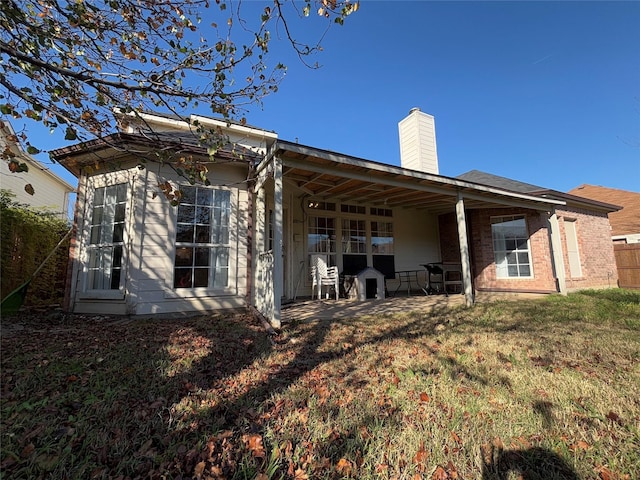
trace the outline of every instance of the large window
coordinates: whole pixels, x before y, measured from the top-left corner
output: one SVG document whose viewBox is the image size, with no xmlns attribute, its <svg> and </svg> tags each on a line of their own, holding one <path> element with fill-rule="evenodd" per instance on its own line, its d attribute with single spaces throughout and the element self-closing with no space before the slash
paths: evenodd
<svg viewBox="0 0 640 480">
<path fill-rule="evenodd" d="M 93 207 L 91 216 L 89 244 L 87 248 L 88 258 L 86 285 L 86 290 L 118 290 L 121 286 L 121 277 L 124 240 L 127 187 L 126 182 L 115 185 L 96 188 L 94 192 Z"/>
<path fill-rule="evenodd" d="M 497 274 L 497 278 L 507 278 L 532 277 L 531 260 L 527 228 L 524 216 L 504 216 L 502 217 L 494 217 L 491 221 L 493 242 Z"/>
<path fill-rule="evenodd" d="M 342 269 L 343 273 L 353 275 L 367 267 L 367 241 L 366 224 L 365 220 L 359 219 L 342 219 L 341 227 L 342 261 Z"/>
<path fill-rule="evenodd" d="M 336 221 L 334 218 L 320 217 L 309 217 L 308 222 L 307 247 L 310 260 L 311 255 L 323 254 L 326 255 L 327 265 L 330 266 L 336 265 Z M 312 262 L 309 260 L 309 266 Z"/>
<path fill-rule="evenodd" d="M 183 196 L 177 213 L 176 250 L 174 269 L 174 288 L 223 288 L 228 286 L 229 271 L 230 235 L 229 229 L 230 209 L 230 192 L 226 190 L 192 186 L 182 188 Z"/>
<path fill-rule="evenodd" d="M 393 222 L 371 221 L 371 235 L 372 257 L 373 267 L 384 274 L 387 279 L 395 278 L 394 243 Z"/>
</svg>

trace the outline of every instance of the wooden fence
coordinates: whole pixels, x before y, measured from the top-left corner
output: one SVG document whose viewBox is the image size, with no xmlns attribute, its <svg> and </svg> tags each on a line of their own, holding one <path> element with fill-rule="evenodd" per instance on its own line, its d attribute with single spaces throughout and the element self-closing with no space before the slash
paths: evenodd
<svg viewBox="0 0 640 480">
<path fill-rule="evenodd" d="M 614 250 L 616 261 L 620 288 L 631 288 L 640 289 L 640 243 L 634 244 L 618 244 L 614 245 Z"/>
</svg>

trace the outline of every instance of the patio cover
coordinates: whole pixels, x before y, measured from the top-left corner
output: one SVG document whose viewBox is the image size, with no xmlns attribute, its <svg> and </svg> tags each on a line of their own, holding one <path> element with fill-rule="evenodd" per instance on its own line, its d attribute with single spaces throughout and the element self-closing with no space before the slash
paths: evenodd
<svg viewBox="0 0 640 480">
<path fill-rule="evenodd" d="M 428 212 L 439 214 L 455 210 L 459 237 L 465 300 L 468 306 L 474 303 L 466 226 L 465 210 L 501 207 L 519 207 L 548 212 L 551 231 L 551 240 L 557 276 L 560 282 L 560 289 L 563 293 L 564 275 L 560 238 L 555 208 L 567 204 L 563 201 L 492 187 L 454 178 L 406 169 L 281 140 L 277 140 L 263 161 L 257 166 L 255 191 L 259 202 L 263 201 L 265 182 L 269 177 L 274 179 L 274 223 L 273 310 L 267 316 L 276 328 L 280 325 L 282 285 L 282 254 L 283 190 L 285 182 L 293 185 L 310 195 L 321 199 L 346 200 L 383 206 L 387 208 L 399 207 L 423 209 Z"/>
</svg>

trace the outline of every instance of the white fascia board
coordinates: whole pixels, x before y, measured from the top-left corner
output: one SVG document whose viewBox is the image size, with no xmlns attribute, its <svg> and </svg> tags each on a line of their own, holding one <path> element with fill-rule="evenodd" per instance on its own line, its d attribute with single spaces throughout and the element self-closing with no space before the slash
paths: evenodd
<svg viewBox="0 0 640 480">
<path fill-rule="evenodd" d="M 275 140 L 278 138 L 277 133 L 255 128 L 236 124 L 198 115 L 191 115 L 191 120 L 192 122 L 196 121 L 204 125 L 209 125 L 224 128 L 222 129 L 227 129 L 236 133 L 244 135 L 248 135 L 264 139 L 270 139 Z"/>
</svg>

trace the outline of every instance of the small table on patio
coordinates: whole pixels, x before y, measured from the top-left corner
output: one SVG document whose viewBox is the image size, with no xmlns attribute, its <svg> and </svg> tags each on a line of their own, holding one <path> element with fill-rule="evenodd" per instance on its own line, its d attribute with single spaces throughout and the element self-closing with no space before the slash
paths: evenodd
<svg viewBox="0 0 640 480">
<path fill-rule="evenodd" d="M 418 274 L 423 270 L 403 270 L 401 271 L 396 271 L 395 274 L 399 281 L 399 283 L 396 289 L 393 294 L 394 297 L 404 284 L 408 285 L 407 286 L 407 292 L 408 296 L 411 296 L 411 292 L 412 280 L 415 281 L 416 287 L 417 290 L 421 289 L 418 278 Z"/>
</svg>

